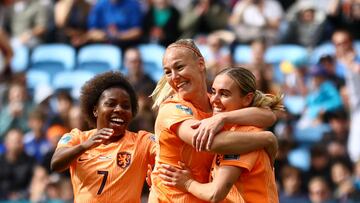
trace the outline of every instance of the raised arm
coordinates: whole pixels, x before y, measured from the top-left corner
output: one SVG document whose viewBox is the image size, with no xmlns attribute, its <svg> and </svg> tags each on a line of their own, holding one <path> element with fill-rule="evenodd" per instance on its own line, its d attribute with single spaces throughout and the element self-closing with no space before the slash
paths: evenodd
<svg viewBox="0 0 360 203">
<path fill-rule="evenodd" d="M 51 160 L 51 168 L 52 170 L 60 172 L 65 170 L 69 168 L 70 164 L 77 158 L 86 151 L 99 145 L 110 138 L 113 133 L 113 130 L 108 128 L 104 128 L 100 130 L 99 130 L 91 137 L 86 141 L 77 145 L 69 147 L 63 147 L 57 148 Z"/>
<path fill-rule="evenodd" d="M 187 168 L 185 168 L 183 164 L 179 165 L 183 167 L 181 169 L 168 165 L 161 165 L 160 176 L 163 180 L 163 184 L 170 186 L 175 187 L 179 189 L 190 193 L 202 200 L 210 202 L 219 202 L 226 198 L 226 197 L 234 183 L 237 181 L 241 174 L 241 168 L 233 166 L 221 166 L 218 171 L 213 181 L 209 183 L 200 183 L 192 179 L 190 170 Z"/>
</svg>

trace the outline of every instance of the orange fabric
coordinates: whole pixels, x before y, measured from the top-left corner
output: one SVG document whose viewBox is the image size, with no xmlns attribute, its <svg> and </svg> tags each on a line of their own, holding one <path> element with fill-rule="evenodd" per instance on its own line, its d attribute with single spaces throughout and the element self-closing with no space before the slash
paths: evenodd
<svg viewBox="0 0 360 203">
<path fill-rule="evenodd" d="M 198 152 L 191 146 L 182 141 L 173 130 L 174 126 L 188 119 L 203 119 L 211 116 L 211 113 L 204 113 L 197 109 L 190 103 L 174 97 L 167 100 L 161 105 L 159 111 L 155 125 L 156 149 L 157 150 L 155 168 L 151 176 L 152 180 L 152 188 L 150 192 L 149 202 L 204 202 L 189 193 L 184 192 L 172 187 L 164 186 L 161 179 L 158 175 L 157 167 L 163 163 L 179 167 L 178 165 L 178 161 L 183 161 L 190 169 L 191 167 L 194 179 L 202 183 L 208 182 L 209 172 L 214 155 L 209 153 L 202 152 Z"/>
<path fill-rule="evenodd" d="M 215 177 L 218 169 L 222 166 L 233 166 L 240 167 L 242 170 L 240 177 L 234 185 L 227 196 L 225 202 L 237 202 L 256 203 L 260 202 L 275 203 L 279 202 L 277 190 L 275 180 L 274 172 L 271 165 L 270 160 L 267 154 L 264 150 L 257 150 L 247 154 L 239 155 L 217 155 L 214 159 L 213 165 L 213 169 L 211 173 L 211 178 Z M 254 132 L 261 131 L 261 129 L 251 126 L 236 126 L 230 129 L 231 131 Z"/>
<path fill-rule="evenodd" d="M 155 148 L 154 135 L 144 131 L 140 131 L 137 133 L 126 131 L 125 136 L 115 143 L 111 143 L 107 145 L 101 145 L 85 152 L 78 158 L 71 163 L 70 168 L 71 178 L 74 194 L 74 202 L 80 203 L 105 202 L 140 202 L 142 188 L 146 175 L 148 164 L 154 164 L 155 152 Z M 65 134 L 60 140 L 57 147 L 69 147 L 77 145 L 85 141 L 95 133 L 96 129 L 83 132 L 77 129 L 73 129 L 70 133 Z"/>
</svg>

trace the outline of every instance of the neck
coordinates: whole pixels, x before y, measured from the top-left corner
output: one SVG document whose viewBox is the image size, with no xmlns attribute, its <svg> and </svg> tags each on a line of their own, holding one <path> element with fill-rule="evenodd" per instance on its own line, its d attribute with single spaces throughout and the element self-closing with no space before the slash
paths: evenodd
<svg viewBox="0 0 360 203">
<path fill-rule="evenodd" d="M 195 97 L 190 100 L 186 100 L 192 103 L 196 108 L 204 112 L 208 113 L 212 112 L 212 109 L 206 91 L 201 93 L 196 94 L 196 97 Z"/>
</svg>

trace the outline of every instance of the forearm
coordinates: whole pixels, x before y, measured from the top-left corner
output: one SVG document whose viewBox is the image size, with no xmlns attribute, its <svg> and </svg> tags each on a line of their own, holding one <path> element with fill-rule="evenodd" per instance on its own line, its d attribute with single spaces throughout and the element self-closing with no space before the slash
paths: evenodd
<svg viewBox="0 0 360 203">
<path fill-rule="evenodd" d="M 214 140 L 209 150 L 214 153 L 227 154 L 241 154 L 248 153 L 252 151 L 262 149 L 268 146 L 273 144 L 274 140 L 274 136 L 271 132 L 267 131 L 257 132 L 236 132 L 224 131 L 215 136 Z"/>
<path fill-rule="evenodd" d="M 84 147 L 80 144 L 73 147 L 66 147 L 57 149 L 54 154 L 51 161 L 51 168 L 53 171 L 57 171 L 60 172 L 65 170 L 68 169 L 72 161 L 73 161 L 83 153 L 86 151 L 85 147 Z"/>
<path fill-rule="evenodd" d="M 202 200 L 209 202 L 214 202 L 215 190 L 216 189 L 212 183 L 208 183 L 204 184 L 198 182 L 194 180 L 189 184 L 189 186 L 187 189 L 188 192 L 192 194 L 196 197 Z"/>
<path fill-rule="evenodd" d="M 222 116 L 224 120 L 224 123 L 229 124 L 237 124 L 242 125 L 255 126 L 261 128 L 266 128 L 271 126 L 275 123 L 276 119 L 276 115 L 270 110 L 269 109 L 253 107 L 248 107 L 250 108 L 245 108 L 237 110 L 226 112 L 221 113 L 220 116 Z"/>
</svg>

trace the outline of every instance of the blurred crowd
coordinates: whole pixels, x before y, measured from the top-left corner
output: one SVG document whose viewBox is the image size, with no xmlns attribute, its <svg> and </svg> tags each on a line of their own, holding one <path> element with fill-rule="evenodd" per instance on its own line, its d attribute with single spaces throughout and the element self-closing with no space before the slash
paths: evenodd
<svg viewBox="0 0 360 203">
<path fill-rule="evenodd" d="M 206 60 L 209 85 L 217 72 L 228 66 L 242 66 L 249 69 L 256 75 L 258 88 L 266 93 L 280 93 L 284 95 L 284 102 L 287 112 L 278 116 L 278 121 L 270 130 L 276 134 L 279 142 L 279 152 L 274 166 L 281 203 L 311 202 L 315 203 L 332 202 L 360 202 L 360 115 L 360 0 L 140 0 L 2 0 L 0 9 L 0 200 L 26 200 L 32 202 L 72 202 L 72 188 L 68 173 L 58 174 L 50 171 L 50 161 L 60 136 L 74 128 L 84 130 L 89 129 L 78 106 L 78 97 L 68 89 L 56 89 L 50 86 L 33 89 L 27 86 L 27 69 L 17 72 L 11 65 L 17 46 L 26 46 L 30 51 L 42 44 L 61 43 L 70 45 L 77 50 L 87 45 L 96 43 L 115 45 L 122 50 L 122 70 L 137 92 L 139 99 L 139 113 L 130 126 L 132 131 L 144 130 L 153 131 L 156 114 L 151 108 L 152 102 L 149 97 L 157 82 L 144 68 L 143 57 L 137 46 L 143 44 L 155 44 L 165 47 L 179 38 L 194 38 Z M 282 60 L 275 63 L 265 54 L 273 47 L 286 44 L 297 45 L 304 48 L 310 57 L 318 47 L 325 44 L 335 49 L 312 60 L 307 57 Z M 248 48 L 246 60 L 236 60 L 236 48 L 242 45 Z M 144 197 L 148 193 L 144 188 Z"/>
</svg>

